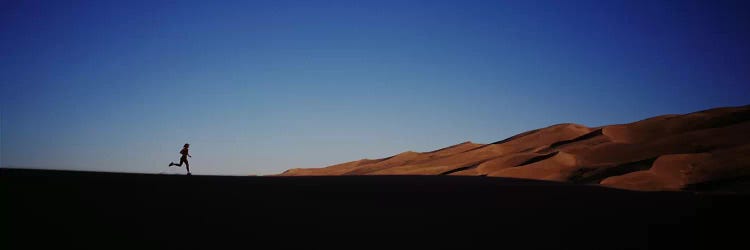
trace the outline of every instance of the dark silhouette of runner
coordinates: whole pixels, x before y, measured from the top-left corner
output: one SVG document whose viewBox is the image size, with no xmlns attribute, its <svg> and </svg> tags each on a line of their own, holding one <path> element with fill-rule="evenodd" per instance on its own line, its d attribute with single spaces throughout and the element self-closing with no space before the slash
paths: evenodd
<svg viewBox="0 0 750 250">
<path fill-rule="evenodd" d="M 177 166 L 181 167 L 184 162 L 187 170 L 187 175 L 191 175 L 189 168 L 189 163 L 187 159 L 187 157 L 193 157 L 188 153 L 189 145 L 191 145 L 186 143 L 182 149 L 180 151 L 181 156 L 179 164 L 175 164 L 174 162 L 170 162 L 169 166 L 171 167 L 173 166 Z"/>
</svg>

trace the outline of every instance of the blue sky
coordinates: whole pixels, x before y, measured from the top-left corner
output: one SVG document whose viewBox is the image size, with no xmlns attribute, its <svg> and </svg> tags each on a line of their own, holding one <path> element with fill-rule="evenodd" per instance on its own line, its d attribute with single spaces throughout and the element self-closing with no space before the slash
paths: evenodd
<svg viewBox="0 0 750 250">
<path fill-rule="evenodd" d="M 493 142 L 521 132 L 558 123 L 571 122 L 592 126 L 629 122 L 661 114 L 690 112 L 714 107 L 750 105 L 750 7 L 743 1 L 239 1 L 175 1 L 170 3 L 155 1 L 2 1 L 0 11 L 0 166 L 152 173 L 173 172 L 166 164 L 177 159 L 181 144 L 191 142 L 191 170 L 197 174 L 270 174 L 297 167 L 319 167 L 364 158 L 380 158 L 408 150 L 427 151 L 469 140 L 479 143 Z"/>
</svg>

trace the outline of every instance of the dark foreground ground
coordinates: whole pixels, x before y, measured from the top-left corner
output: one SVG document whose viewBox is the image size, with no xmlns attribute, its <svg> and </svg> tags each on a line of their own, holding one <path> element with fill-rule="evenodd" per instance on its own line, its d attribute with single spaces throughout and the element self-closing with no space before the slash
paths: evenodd
<svg viewBox="0 0 750 250">
<path fill-rule="evenodd" d="M 285 248 L 311 249 L 336 248 L 426 249 L 447 248 L 530 249 L 534 248 L 573 249 L 704 249 L 730 248 L 734 243 L 745 243 L 749 209 L 744 195 L 695 194 L 686 192 L 634 192 L 591 186 L 484 177 L 438 176 L 268 177 L 186 176 L 56 171 L 0 169 L 0 249 L 22 249 L 43 246 L 70 248 L 125 249 L 152 248 L 170 249 L 232 247 L 256 249 Z"/>
</svg>

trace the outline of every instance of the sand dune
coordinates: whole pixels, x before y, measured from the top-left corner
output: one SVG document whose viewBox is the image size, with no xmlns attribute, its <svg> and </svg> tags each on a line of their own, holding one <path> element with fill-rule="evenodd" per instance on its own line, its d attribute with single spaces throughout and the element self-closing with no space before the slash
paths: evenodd
<svg viewBox="0 0 750 250">
<path fill-rule="evenodd" d="M 421 153 L 409 151 L 388 158 L 373 160 L 367 159 L 314 169 L 291 169 L 280 175 L 461 175 L 521 178 L 595 184 L 619 188 L 638 190 L 677 190 L 689 188 L 704 183 L 714 183 L 750 176 L 750 106 L 711 109 L 682 115 L 663 115 L 627 124 L 620 124 L 591 128 L 576 124 L 560 124 L 530 131 L 490 144 L 463 143 L 430 152 Z"/>
</svg>

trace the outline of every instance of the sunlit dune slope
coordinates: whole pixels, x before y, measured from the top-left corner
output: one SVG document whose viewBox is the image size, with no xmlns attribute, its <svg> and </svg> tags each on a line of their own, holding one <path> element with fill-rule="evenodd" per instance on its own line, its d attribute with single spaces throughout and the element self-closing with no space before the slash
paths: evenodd
<svg viewBox="0 0 750 250">
<path fill-rule="evenodd" d="M 421 153 L 410 151 L 386 158 L 373 160 L 365 159 L 322 168 L 306 169 L 290 169 L 280 175 L 287 176 L 312 175 L 462 175 L 522 178 L 605 185 L 612 187 L 637 190 L 679 190 L 703 183 L 713 183 L 750 176 L 750 106 L 719 108 L 680 115 L 663 115 L 627 124 L 620 124 L 591 128 L 576 124 L 560 124 L 525 132 L 491 144 L 480 144 L 466 142 L 434 151 Z"/>
</svg>

